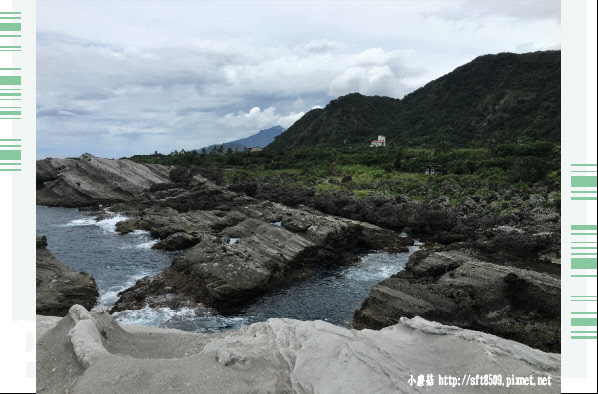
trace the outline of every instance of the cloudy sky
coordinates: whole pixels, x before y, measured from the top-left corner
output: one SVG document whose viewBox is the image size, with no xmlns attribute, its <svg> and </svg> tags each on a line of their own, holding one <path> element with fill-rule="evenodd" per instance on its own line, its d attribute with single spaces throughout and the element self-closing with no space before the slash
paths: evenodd
<svg viewBox="0 0 598 394">
<path fill-rule="evenodd" d="M 104 157 L 118 157 L 155 152 L 168 153 L 176 149 L 192 149 L 245 137 L 277 124 L 287 127 L 312 108 L 325 105 L 333 98 L 353 92 L 398 98 L 484 53 L 523 52 L 560 48 L 560 0 L 327 1 L 233 1 L 37 0 L 37 158 L 75 156 L 85 152 Z"/>
</svg>

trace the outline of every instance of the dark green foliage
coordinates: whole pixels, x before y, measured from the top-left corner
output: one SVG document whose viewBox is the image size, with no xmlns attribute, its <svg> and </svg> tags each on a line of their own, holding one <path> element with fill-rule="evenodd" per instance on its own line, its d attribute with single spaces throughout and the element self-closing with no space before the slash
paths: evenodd
<svg viewBox="0 0 598 394">
<path fill-rule="evenodd" d="M 284 152 L 269 150 L 258 152 L 235 152 L 225 155 L 201 155 L 195 151 L 180 152 L 176 151 L 168 155 L 139 155 L 131 157 L 133 161 L 186 167 L 195 166 L 206 172 L 206 177 L 222 182 L 222 167 L 230 170 L 250 172 L 297 170 L 306 184 L 317 182 L 319 178 L 334 176 L 356 176 L 351 168 L 368 173 L 374 178 L 386 173 L 391 174 L 399 170 L 403 173 L 422 173 L 423 167 L 432 164 L 443 165 L 444 173 L 450 176 L 465 175 L 487 180 L 494 185 L 507 185 L 520 182 L 531 185 L 540 182 L 551 185 L 560 178 L 560 145 L 548 142 L 535 142 L 533 143 L 514 143 L 497 145 L 487 148 L 466 148 L 449 150 L 445 152 L 441 149 L 411 148 L 370 148 L 369 146 L 343 149 L 327 148 L 303 148 Z"/>
<path fill-rule="evenodd" d="M 395 158 L 394 165 L 394 166 L 397 171 L 401 170 L 402 166 L 402 162 L 404 153 L 402 149 L 399 149 L 399 150 Z"/>
<path fill-rule="evenodd" d="M 549 166 L 550 164 L 547 160 L 539 157 L 529 156 L 515 158 L 513 165 L 513 174 L 515 179 L 523 182 L 534 183 L 544 179 L 551 169 Z"/>
<path fill-rule="evenodd" d="M 172 181 L 176 183 L 183 183 L 187 184 L 191 180 L 193 176 L 191 172 L 188 168 L 182 167 L 176 167 L 170 171 L 169 176 Z"/>
<path fill-rule="evenodd" d="M 310 111 L 274 140 L 267 148 L 274 150 L 290 150 L 302 147 L 353 147 L 366 145 L 379 134 L 385 135 L 389 146 L 419 146 L 434 147 L 444 154 L 450 149 L 465 147 L 491 147 L 497 144 L 539 141 L 560 142 L 560 50 L 522 54 L 505 53 L 481 56 L 406 96 L 401 100 L 378 96 L 368 97 L 355 93 L 332 100 L 325 108 Z"/>
<path fill-rule="evenodd" d="M 381 166 L 382 169 L 387 172 L 392 172 L 394 169 L 394 165 L 390 163 L 383 163 Z"/>
</svg>

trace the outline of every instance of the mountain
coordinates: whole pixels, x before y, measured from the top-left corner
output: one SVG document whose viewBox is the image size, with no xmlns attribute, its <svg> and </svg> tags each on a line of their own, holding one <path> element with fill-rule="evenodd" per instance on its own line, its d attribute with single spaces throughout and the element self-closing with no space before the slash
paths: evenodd
<svg viewBox="0 0 598 394">
<path fill-rule="evenodd" d="M 233 141 L 227 143 L 211 145 L 205 148 L 207 152 L 208 152 L 223 144 L 225 151 L 230 147 L 234 150 L 237 149 L 241 151 L 247 148 L 254 147 L 258 147 L 262 148 L 273 142 L 276 137 L 286 130 L 279 125 L 260 131 L 256 134 L 245 138 Z M 198 151 L 201 151 L 201 147 Z"/>
<path fill-rule="evenodd" d="M 235 142 L 227 142 L 229 143 L 217 144 L 211 145 L 204 148 L 196 149 L 199 153 L 202 149 L 206 149 L 206 152 L 210 153 L 213 150 L 217 148 L 222 145 L 224 147 L 224 151 L 225 151 L 229 148 L 231 148 L 234 152 L 235 150 L 242 151 L 247 147 L 243 145 L 239 144 Z"/>
<path fill-rule="evenodd" d="M 246 138 L 237 140 L 233 142 L 249 147 L 258 147 L 262 148 L 268 145 L 273 142 L 276 137 L 286 130 L 282 127 L 277 125 L 268 129 L 262 130 L 256 134 Z"/>
<path fill-rule="evenodd" d="M 448 144 L 453 147 L 472 147 L 505 142 L 546 140 L 544 141 L 560 142 L 561 51 L 545 51 L 522 54 L 505 53 L 481 56 L 407 95 L 403 99 L 375 96 L 365 96 L 355 93 L 334 99 L 323 109 L 315 109 L 307 113 L 292 126 L 275 139 L 267 148 L 277 150 L 285 150 L 303 147 L 329 147 L 354 144 L 367 145 L 379 134 L 385 135 L 388 145 L 411 146 Z"/>
</svg>

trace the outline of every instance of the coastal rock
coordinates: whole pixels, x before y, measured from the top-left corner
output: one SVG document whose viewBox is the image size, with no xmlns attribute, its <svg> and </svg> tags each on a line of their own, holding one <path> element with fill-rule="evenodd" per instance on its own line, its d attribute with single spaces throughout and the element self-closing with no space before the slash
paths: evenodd
<svg viewBox="0 0 598 394">
<path fill-rule="evenodd" d="M 201 303 L 220 309 L 248 302 L 254 297 L 293 281 L 309 276 L 316 270 L 328 264 L 348 264 L 357 262 L 357 257 L 350 252 L 358 247 L 379 248 L 386 246 L 396 251 L 403 251 L 413 240 L 399 237 L 396 233 L 369 224 L 322 214 L 314 210 L 293 208 L 269 202 L 260 202 L 232 211 L 189 211 L 172 217 L 161 228 L 172 228 L 172 222 L 181 223 L 185 220 L 196 225 L 200 223 L 206 233 L 197 244 L 174 259 L 171 266 L 156 276 L 142 278 L 132 287 L 122 292 L 112 311 L 140 309 L 146 306 L 178 308 L 183 301 L 189 304 Z M 157 223 L 145 215 L 142 220 L 146 223 Z M 146 228 L 154 234 L 157 228 L 151 226 Z M 199 232 L 200 228 L 192 229 L 185 230 Z"/>
<path fill-rule="evenodd" d="M 418 316 L 441 323 L 478 330 L 520 342 L 545 351 L 560 352 L 560 277 L 552 275 L 495 263 L 464 250 L 440 249 L 416 251 L 411 257 L 404 270 L 375 285 L 359 310 L 355 313 L 352 326 L 358 329 L 380 329 L 397 323 L 401 318 Z"/>
<path fill-rule="evenodd" d="M 57 259 L 47 248 L 47 240 L 45 236 L 36 235 L 36 313 L 40 315 L 65 316 L 72 305 L 79 304 L 90 310 L 95 304 L 99 295 L 94 278 L 87 273 L 73 271 Z"/>
<path fill-rule="evenodd" d="M 177 232 L 158 242 L 152 246 L 152 249 L 158 249 L 170 251 L 186 249 L 194 246 L 201 241 L 201 236 L 195 236 L 182 232 Z"/>
<path fill-rule="evenodd" d="M 481 196 L 475 196 L 459 204 L 451 204 L 447 196 L 455 192 L 455 188 L 461 188 L 466 186 L 445 185 L 442 190 L 443 196 L 426 201 L 411 199 L 406 195 L 401 195 L 395 198 L 389 195 L 375 195 L 367 198 L 359 199 L 346 190 L 333 193 L 314 193 L 313 189 L 305 187 L 286 186 L 276 179 L 270 179 L 256 185 L 254 181 L 239 179 L 228 188 L 240 192 L 247 191 L 251 184 L 252 196 L 257 199 L 283 203 L 290 206 L 304 205 L 315 208 L 324 213 L 370 223 L 385 228 L 398 230 L 409 229 L 409 233 L 428 237 L 429 241 L 445 245 L 462 242 L 476 243 L 480 250 L 490 254 L 498 253 L 494 257 L 506 261 L 513 258 L 524 258 L 532 260 L 546 260 L 545 254 L 560 256 L 560 213 L 553 209 L 544 208 L 540 199 L 536 198 L 526 203 L 514 206 L 511 200 L 504 200 L 512 192 L 504 189 L 501 194 L 491 193 Z M 507 226 L 516 227 L 523 232 L 518 237 L 524 241 L 513 243 L 512 236 L 504 233 L 498 228 Z M 534 235 L 544 234 L 551 238 L 547 243 Z M 512 206 L 514 212 L 500 212 Z"/>
<path fill-rule="evenodd" d="M 171 169 L 165 166 L 140 164 L 127 159 L 105 159 L 96 157 L 89 154 L 84 154 L 77 158 L 37 160 L 36 165 L 36 204 L 50 206 L 77 207 L 90 206 L 131 200 L 142 196 L 153 185 L 159 183 L 172 183 L 169 174 Z"/>
<path fill-rule="evenodd" d="M 491 335 L 427 321 L 421 318 L 403 318 L 395 325 L 379 331 L 346 329 L 321 321 L 300 321 L 288 319 L 273 319 L 224 333 L 207 335 L 147 327 L 119 325 L 106 312 L 98 311 L 89 313 L 77 305 L 63 320 L 51 322 L 41 319 L 45 333 L 37 336 L 37 392 L 96 393 L 100 392 L 191 393 L 293 392 L 298 393 L 372 393 L 415 392 L 418 386 L 409 379 L 432 373 L 435 384 L 421 389 L 431 393 L 445 393 L 453 388 L 439 383 L 439 375 L 458 377 L 489 374 L 502 376 L 506 385 L 506 378 L 512 376 L 550 379 L 550 386 L 517 386 L 517 393 L 560 393 L 560 355 L 543 352 L 518 343 Z M 497 387 L 470 384 L 458 387 L 459 392 L 470 393 L 493 392 Z"/>
</svg>

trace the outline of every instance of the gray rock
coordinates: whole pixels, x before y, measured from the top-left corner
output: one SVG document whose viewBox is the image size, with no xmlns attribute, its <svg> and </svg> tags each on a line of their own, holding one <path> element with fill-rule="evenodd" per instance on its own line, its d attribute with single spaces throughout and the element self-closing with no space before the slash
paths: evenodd
<svg viewBox="0 0 598 394">
<path fill-rule="evenodd" d="M 458 377 L 490 374 L 494 375 L 526 377 L 550 377 L 550 386 L 516 386 L 517 393 L 560 393 L 560 355 L 543 352 L 518 343 L 491 335 L 430 322 L 420 318 L 402 319 L 395 325 L 379 331 L 358 331 L 341 328 L 322 321 L 299 321 L 288 319 L 273 319 L 224 333 L 208 335 L 145 327 L 118 325 L 107 313 L 100 311 L 88 313 L 81 307 L 73 307 L 70 314 L 49 328 L 47 319 L 43 321 L 45 333 L 37 338 L 37 392 L 101 393 L 130 392 L 159 393 L 280 393 L 380 393 L 417 392 L 420 388 L 409 383 L 411 376 L 433 374 L 435 385 L 421 387 L 421 392 L 446 393 L 454 388 L 439 384 L 438 375 Z M 494 392 L 498 389 L 492 386 L 461 385 L 457 391 L 467 393 Z"/>
<path fill-rule="evenodd" d="M 85 154 L 77 158 L 61 159 L 45 159 L 36 161 L 36 181 L 37 185 L 36 200 L 37 205 L 76 207 L 104 204 L 120 201 L 127 201 L 138 198 L 154 184 L 163 183 L 171 183 L 169 176 L 170 168 L 165 166 L 140 164 L 127 159 L 121 159 L 115 160 L 98 158 L 88 154 Z"/>
<path fill-rule="evenodd" d="M 359 310 L 355 313 L 352 325 L 356 328 L 380 329 L 397 323 L 401 318 L 418 316 L 445 324 L 474 329 L 518 341 L 539 349 L 560 353 L 560 277 L 494 263 L 462 250 L 432 250 L 416 251 L 407 264 L 405 270 L 375 285 Z"/>
<path fill-rule="evenodd" d="M 211 232 L 211 237 L 203 236 L 200 242 L 174 259 L 170 267 L 158 275 L 140 279 L 133 287 L 122 292 L 112 311 L 119 311 L 143 308 L 147 304 L 154 307 L 165 306 L 177 309 L 185 299 L 189 304 L 201 303 L 220 309 L 246 302 L 252 298 L 290 282 L 307 276 L 326 264 L 348 264 L 357 262 L 357 257 L 349 252 L 358 247 L 374 247 L 405 248 L 412 240 L 398 237 L 396 233 L 369 224 L 322 214 L 314 210 L 291 208 L 280 204 L 261 202 L 240 208 L 236 211 L 192 211 L 180 214 L 173 210 L 169 211 L 174 217 L 164 218 L 164 224 L 161 228 L 172 228 L 174 223 L 191 223 L 186 232 L 199 232 L 201 226 Z M 178 296 L 166 299 L 155 296 L 174 293 Z M 141 220 L 157 223 L 146 216 Z"/>
<path fill-rule="evenodd" d="M 186 249 L 194 246 L 201 241 L 201 236 L 197 236 L 191 235 L 187 233 L 182 232 L 178 232 L 168 236 L 168 237 L 158 242 L 152 246 L 152 249 L 158 249 L 170 251 Z"/>
<path fill-rule="evenodd" d="M 47 248 L 47 241 L 45 236 L 36 235 L 36 313 L 40 315 L 59 316 L 65 316 L 72 305 L 80 304 L 90 309 L 95 305 L 99 294 L 94 278 L 87 273 L 73 271 L 57 259 Z"/>
</svg>

